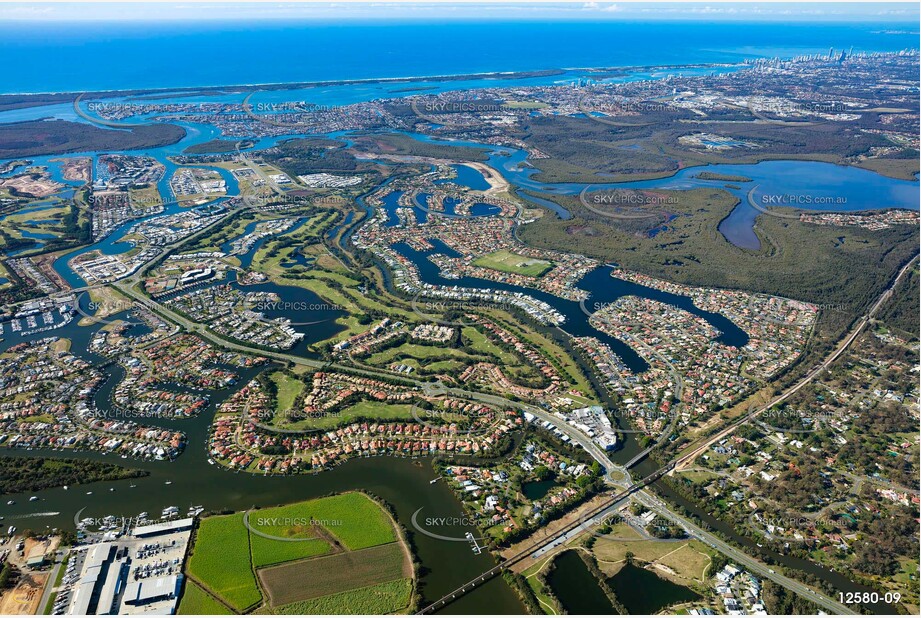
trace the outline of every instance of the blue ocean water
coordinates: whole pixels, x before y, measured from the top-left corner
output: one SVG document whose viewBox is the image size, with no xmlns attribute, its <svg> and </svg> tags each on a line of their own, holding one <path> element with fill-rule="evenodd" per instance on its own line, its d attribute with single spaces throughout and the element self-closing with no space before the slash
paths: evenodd
<svg viewBox="0 0 921 618">
<path fill-rule="evenodd" d="M 220 21 L 152 23 L 123 22 L 101 23 L 24 22 L 0 21 L 0 58 L 3 66 L 0 93 L 45 92 L 210 86 L 459 74 L 575 67 L 611 67 L 736 62 L 749 58 L 827 52 L 830 47 L 866 51 L 892 51 L 918 47 L 918 36 L 907 33 L 905 24 L 636 22 L 632 21 L 577 22 L 444 22 Z"/>
</svg>

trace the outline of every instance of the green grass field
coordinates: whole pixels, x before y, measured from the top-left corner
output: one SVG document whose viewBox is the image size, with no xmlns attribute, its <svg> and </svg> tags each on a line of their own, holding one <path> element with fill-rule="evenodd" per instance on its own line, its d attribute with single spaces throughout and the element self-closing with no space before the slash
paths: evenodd
<svg viewBox="0 0 921 618">
<path fill-rule="evenodd" d="M 321 539 L 307 539 L 299 541 L 284 541 L 269 539 L 251 533 L 250 538 L 253 566 L 257 568 L 323 555 L 330 551 L 330 544 Z"/>
<path fill-rule="evenodd" d="M 241 611 L 261 601 L 262 597 L 250 564 L 249 533 L 243 523 L 243 513 L 233 515 L 205 518 L 200 523 L 196 538 L 193 552 L 188 563 L 188 572 L 210 590 L 218 595 L 230 605 Z M 227 567 L 234 564 L 234 568 Z"/>
<path fill-rule="evenodd" d="M 315 522 L 336 537 L 349 551 L 394 542 L 396 535 L 388 515 L 371 499 L 358 491 L 343 494 L 262 510 L 250 514 L 250 524 L 252 528 L 273 536 L 296 538 L 307 538 L 316 536 L 309 522 Z"/>
<path fill-rule="evenodd" d="M 405 556 L 399 544 L 392 543 L 356 552 L 347 552 L 314 559 L 306 562 L 290 563 L 262 570 L 258 575 L 274 607 L 279 606 L 397 580 L 409 575 L 404 568 Z"/>
<path fill-rule="evenodd" d="M 232 613 L 226 606 L 216 600 L 197 584 L 189 580 L 186 584 L 178 609 L 178 614 L 183 615 L 231 615 Z"/>
<path fill-rule="evenodd" d="M 349 423 L 354 419 L 359 417 L 372 418 L 383 421 L 396 420 L 412 420 L 412 406 L 405 404 L 387 404 L 369 401 L 363 401 L 329 416 L 304 419 L 291 423 L 277 423 L 278 426 L 288 429 L 330 429 Z"/>
<path fill-rule="evenodd" d="M 513 273 L 531 277 L 540 277 L 552 268 L 553 264 L 547 261 L 518 255 L 506 250 L 500 250 L 493 253 L 475 259 L 473 263 L 478 266 L 508 273 Z"/>
<path fill-rule="evenodd" d="M 294 603 L 275 608 L 275 613 L 293 615 L 312 615 L 351 614 L 377 615 L 397 613 L 409 607 L 412 591 L 412 579 L 405 578 L 393 581 Z"/>
<path fill-rule="evenodd" d="M 277 385 L 277 409 L 282 411 L 291 410 L 295 399 L 305 386 L 301 381 L 282 372 L 274 372 L 269 377 Z"/>
</svg>

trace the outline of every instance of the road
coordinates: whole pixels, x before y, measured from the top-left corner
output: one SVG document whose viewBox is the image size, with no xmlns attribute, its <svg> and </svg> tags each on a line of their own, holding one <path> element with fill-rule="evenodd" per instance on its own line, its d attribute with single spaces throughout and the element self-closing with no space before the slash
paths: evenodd
<svg viewBox="0 0 921 618">
<path fill-rule="evenodd" d="M 59 551 L 55 552 L 54 564 L 51 569 L 38 606 L 38 613 L 44 613 L 44 612 L 54 588 L 57 577 L 60 570 L 66 562 L 68 554 L 67 551 Z"/>
<path fill-rule="evenodd" d="M 689 535 L 697 538 L 724 554 L 735 562 L 744 566 L 751 572 L 772 581 L 835 614 L 854 615 L 858 613 L 835 600 L 822 594 L 795 580 L 778 573 L 749 555 L 701 528 L 692 521 L 669 510 L 667 505 L 659 499 L 645 491 L 635 492 L 634 497 L 647 508 L 681 525 Z"/>
</svg>

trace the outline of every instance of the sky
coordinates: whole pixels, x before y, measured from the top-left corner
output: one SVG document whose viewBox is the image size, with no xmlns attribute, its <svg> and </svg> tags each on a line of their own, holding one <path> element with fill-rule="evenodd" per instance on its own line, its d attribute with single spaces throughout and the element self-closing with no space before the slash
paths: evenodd
<svg viewBox="0 0 921 618">
<path fill-rule="evenodd" d="M 919 3 L 871 2 L 724 2 L 719 0 L 707 2 L 668 2 L 658 3 L 623 1 L 616 2 L 504 1 L 463 0 L 415 2 L 408 0 L 388 0 L 380 2 L 357 2 L 349 0 L 334 2 L 294 2 L 274 0 L 239 2 L 224 0 L 191 0 L 182 2 L 18 2 L 0 4 L 0 22 L 24 21 L 124 21 L 286 19 L 358 19 L 423 20 L 427 19 L 492 20 L 633 20 L 788 21 L 900 22 L 911 23 L 916 31 L 920 16 Z"/>
</svg>

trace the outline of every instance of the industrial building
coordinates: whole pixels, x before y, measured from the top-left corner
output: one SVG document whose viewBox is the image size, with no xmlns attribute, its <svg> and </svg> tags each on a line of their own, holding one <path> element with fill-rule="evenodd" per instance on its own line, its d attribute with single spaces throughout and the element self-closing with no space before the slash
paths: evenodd
<svg viewBox="0 0 921 618">
<path fill-rule="evenodd" d="M 74 549 L 74 558 L 80 566 L 80 576 L 73 585 L 73 589 L 62 593 L 71 594 L 66 613 L 72 615 L 107 615 L 144 614 L 167 615 L 176 613 L 183 579 L 182 572 L 194 518 L 136 527 L 131 534 L 115 540 L 96 543 Z"/>
</svg>

